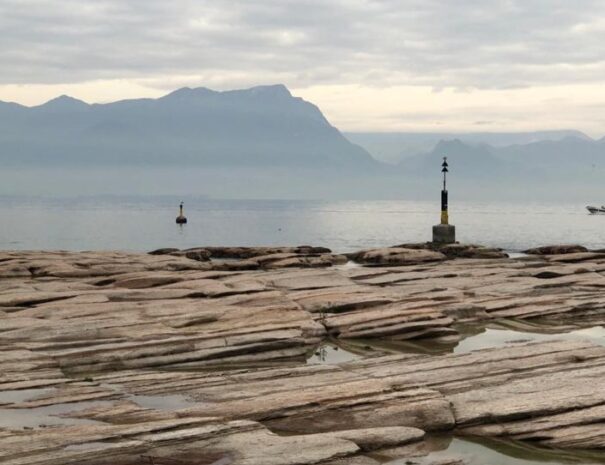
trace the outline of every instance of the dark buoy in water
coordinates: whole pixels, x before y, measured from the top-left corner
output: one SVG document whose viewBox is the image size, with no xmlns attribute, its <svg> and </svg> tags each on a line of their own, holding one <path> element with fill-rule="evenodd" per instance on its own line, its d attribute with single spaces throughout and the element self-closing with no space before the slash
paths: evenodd
<svg viewBox="0 0 605 465">
<path fill-rule="evenodd" d="M 176 219 L 176 223 L 179 224 L 186 224 L 187 222 L 187 218 L 184 216 L 183 211 L 183 202 L 181 202 L 180 205 L 180 211 L 179 215 Z"/>
</svg>

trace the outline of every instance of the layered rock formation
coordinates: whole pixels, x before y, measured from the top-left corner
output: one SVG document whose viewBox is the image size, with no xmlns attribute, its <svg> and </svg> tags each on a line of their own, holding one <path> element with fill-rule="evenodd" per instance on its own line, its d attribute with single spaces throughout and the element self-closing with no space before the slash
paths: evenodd
<svg viewBox="0 0 605 465">
<path fill-rule="evenodd" d="M 605 253 L 579 252 L 522 258 L 451 259 L 406 261 L 405 266 L 364 266 L 292 267 L 229 271 L 220 269 L 226 259 L 236 263 L 262 257 L 293 255 L 296 261 L 309 255 L 332 256 L 327 250 L 247 250 L 228 254 L 210 250 L 206 262 L 171 249 L 154 255 L 111 252 L 0 252 L 0 462 L 10 464 L 253 464 L 378 463 L 367 451 L 389 448 L 389 457 L 413 456 L 425 447 L 425 434 L 447 431 L 468 435 L 512 439 L 572 450 L 605 448 L 605 347 L 579 341 L 523 343 L 469 353 L 438 356 L 408 353 L 386 355 L 378 349 L 371 357 L 334 365 L 305 365 L 305 359 L 325 338 L 375 340 L 454 340 L 460 337 L 459 324 L 481 325 L 507 320 L 516 325 L 542 323 L 554 330 L 605 323 Z"/>
</svg>

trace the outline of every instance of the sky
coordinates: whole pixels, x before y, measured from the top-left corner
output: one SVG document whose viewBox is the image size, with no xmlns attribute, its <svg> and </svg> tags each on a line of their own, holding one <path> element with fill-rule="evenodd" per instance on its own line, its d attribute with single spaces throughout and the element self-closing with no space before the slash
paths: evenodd
<svg viewBox="0 0 605 465">
<path fill-rule="evenodd" d="M 281 82 L 295 94 L 318 105 L 334 126 L 346 131 L 519 131 L 545 129 L 579 129 L 597 138 L 605 134 L 605 10 L 605 0 L 231 0 L 0 0 L 0 99 L 34 106 L 64 93 L 91 103 L 128 98 L 157 97 L 184 86 L 226 90 Z"/>
</svg>

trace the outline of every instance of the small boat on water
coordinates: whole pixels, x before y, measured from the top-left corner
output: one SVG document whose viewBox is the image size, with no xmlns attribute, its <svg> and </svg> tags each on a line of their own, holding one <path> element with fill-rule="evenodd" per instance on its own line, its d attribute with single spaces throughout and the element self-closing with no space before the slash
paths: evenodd
<svg viewBox="0 0 605 465">
<path fill-rule="evenodd" d="M 605 206 L 597 207 L 592 206 L 588 206 L 586 207 L 590 214 L 605 214 Z"/>
</svg>

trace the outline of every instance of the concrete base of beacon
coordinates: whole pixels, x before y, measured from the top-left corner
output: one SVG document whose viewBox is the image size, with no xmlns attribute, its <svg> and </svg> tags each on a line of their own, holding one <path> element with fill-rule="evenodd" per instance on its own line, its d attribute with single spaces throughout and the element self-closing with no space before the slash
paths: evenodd
<svg viewBox="0 0 605 465">
<path fill-rule="evenodd" d="M 438 243 L 445 244 L 456 243 L 455 232 L 455 226 L 447 224 L 440 224 L 433 226 L 433 242 Z"/>
</svg>

